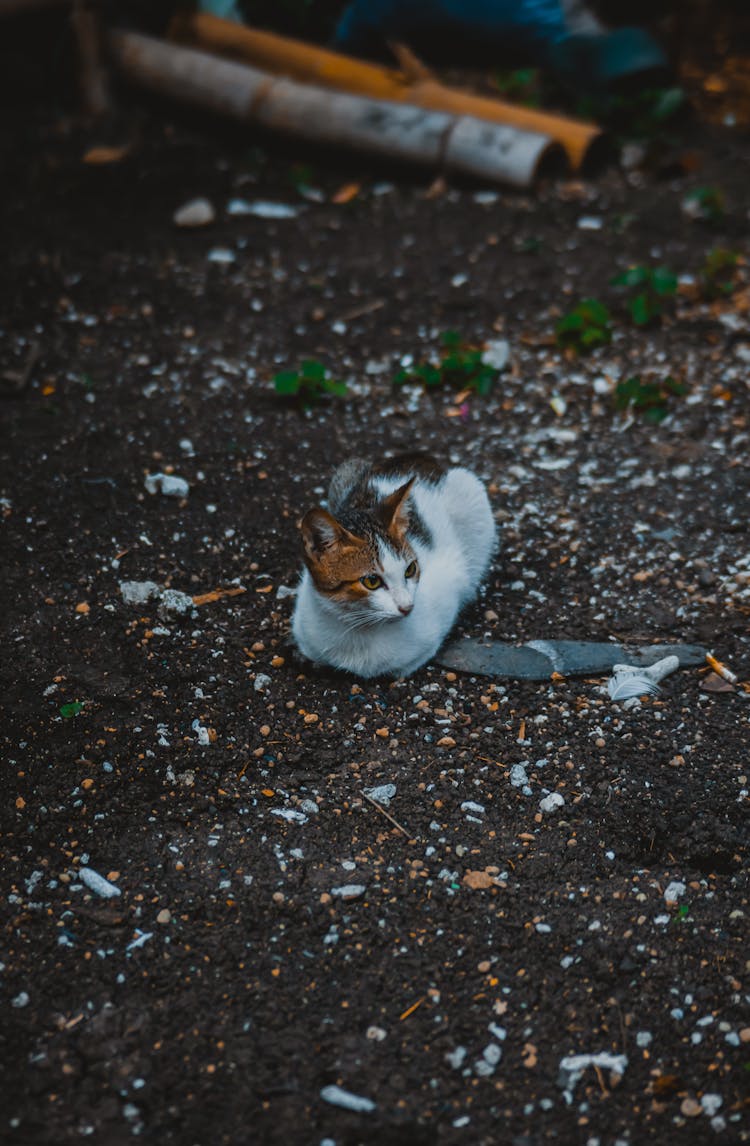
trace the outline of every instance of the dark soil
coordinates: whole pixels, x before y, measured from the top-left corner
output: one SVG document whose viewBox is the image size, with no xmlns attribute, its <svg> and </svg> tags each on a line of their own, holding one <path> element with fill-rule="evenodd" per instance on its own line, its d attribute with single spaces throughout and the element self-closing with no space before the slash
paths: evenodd
<svg viewBox="0 0 750 1146">
<path fill-rule="evenodd" d="M 730 298 L 705 301 L 686 280 L 660 327 L 634 329 L 608 280 L 631 263 L 664 263 L 694 277 L 714 246 L 747 254 L 747 139 L 691 127 L 669 163 L 480 200 L 471 187 L 425 198 L 426 184 L 340 159 L 305 174 L 321 201 L 301 197 L 295 155 L 260 152 L 238 133 L 191 129 L 168 108 L 139 113 L 139 138 L 124 162 L 99 168 L 80 162 L 90 139 L 51 109 L 3 119 L 2 363 L 3 751 L 2 1140 L 21 1144 L 91 1142 L 369 1144 L 705 1143 L 749 1141 L 748 758 L 750 695 L 714 691 L 701 669 L 669 676 L 659 696 L 628 709 L 611 703 L 601 680 L 490 681 L 427 666 L 408 681 L 366 683 L 301 667 L 287 643 L 299 559 L 296 519 L 321 496 L 334 463 L 414 447 L 472 466 L 488 483 L 503 542 L 482 598 L 462 616 L 460 632 L 510 641 L 544 638 L 705 643 L 744 680 L 750 673 L 747 264 Z M 402 356 L 433 354 L 446 328 L 475 343 L 507 337 L 512 361 L 488 399 L 392 389 Z M 555 319 L 583 296 L 604 300 L 618 317 L 612 344 L 576 361 L 554 345 Z M 305 410 L 276 399 L 269 379 L 309 356 L 350 382 L 350 396 Z M 661 424 L 615 411 L 613 386 L 633 373 L 685 380 Z M 244 588 L 181 615 L 124 603 L 119 583 L 146 580 L 190 594 Z M 592 1065 L 565 1091 L 560 1059 L 604 1051 L 627 1057 L 620 1079 Z M 727 209 L 713 224 L 687 218 L 680 203 L 697 186 L 720 186 Z M 172 212 L 197 194 L 213 201 L 218 221 L 202 231 L 177 230 Z M 225 212 L 233 197 L 297 205 L 298 217 L 276 221 Z M 184 501 L 146 493 L 144 475 L 171 468 L 191 484 Z M 374 1111 L 350 1113 L 320 1098 L 329 1083 L 375 1102 Z M 122 895 L 101 899 L 79 880 L 83 866 L 110 877 Z M 396 785 L 386 816 L 364 794 L 382 784 Z M 331 202 L 337 187 L 362 182 L 351 203 Z M 565 806 L 543 815 L 539 800 L 555 790 Z M 208 260 L 217 247 L 235 253 L 229 266 Z M 527 785 L 510 782 L 516 764 L 525 763 Z"/>
</svg>

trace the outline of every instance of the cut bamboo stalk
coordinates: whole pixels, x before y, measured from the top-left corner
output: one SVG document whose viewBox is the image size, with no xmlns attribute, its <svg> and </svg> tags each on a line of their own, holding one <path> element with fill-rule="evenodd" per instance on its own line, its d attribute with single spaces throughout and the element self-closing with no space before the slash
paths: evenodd
<svg viewBox="0 0 750 1146">
<path fill-rule="evenodd" d="M 267 129 L 327 144 L 347 146 L 395 159 L 462 173 L 528 188 L 544 160 L 565 156 L 561 147 L 544 135 L 393 101 L 378 100 L 298 82 L 206 53 L 134 32 L 118 31 L 111 33 L 110 42 L 115 63 L 133 81 L 159 93 L 203 106 L 246 122 L 254 122 Z"/>
<path fill-rule="evenodd" d="M 519 106 L 502 100 L 474 95 L 445 85 L 430 76 L 408 75 L 402 70 L 384 67 L 276 34 L 254 29 L 203 12 L 176 17 L 171 30 L 171 38 L 248 62 L 269 71 L 327 87 L 461 115 L 468 115 L 549 136 L 565 147 L 572 168 L 578 169 L 585 161 L 593 145 L 603 134 L 596 124 Z"/>
</svg>

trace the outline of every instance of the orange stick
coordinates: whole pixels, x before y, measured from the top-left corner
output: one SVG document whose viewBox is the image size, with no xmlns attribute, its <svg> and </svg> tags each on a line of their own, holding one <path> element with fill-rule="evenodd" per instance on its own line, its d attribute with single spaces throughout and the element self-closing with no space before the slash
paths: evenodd
<svg viewBox="0 0 750 1146">
<path fill-rule="evenodd" d="M 444 85 L 435 79 L 369 63 L 294 39 L 254 29 L 203 12 L 175 17 L 170 30 L 172 39 L 252 63 L 265 69 L 302 81 L 359 94 L 502 123 L 548 136 L 563 145 L 574 170 L 581 166 L 595 141 L 602 136 L 601 129 L 594 124 L 519 106 L 505 101 L 475 95 Z"/>
</svg>

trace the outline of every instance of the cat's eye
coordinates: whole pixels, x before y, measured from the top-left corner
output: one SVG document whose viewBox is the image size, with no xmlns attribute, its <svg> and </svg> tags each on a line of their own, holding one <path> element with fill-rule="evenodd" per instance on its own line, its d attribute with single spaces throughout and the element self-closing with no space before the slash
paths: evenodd
<svg viewBox="0 0 750 1146">
<path fill-rule="evenodd" d="M 374 591 L 383 585 L 383 580 L 378 574 L 369 574 L 361 577 L 361 583 L 367 590 Z"/>
<path fill-rule="evenodd" d="M 412 561 L 406 568 L 404 572 L 405 579 L 411 579 L 416 575 L 417 571 L 417 565 L 416 561 Z"/>
</svg>

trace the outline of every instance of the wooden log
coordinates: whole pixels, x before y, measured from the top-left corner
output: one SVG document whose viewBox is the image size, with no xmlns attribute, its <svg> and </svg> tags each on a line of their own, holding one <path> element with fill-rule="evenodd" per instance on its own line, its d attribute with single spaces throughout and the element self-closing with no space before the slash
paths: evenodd
<svg viewBox="0 0 750 1146">
<path fill-rule="evenodd" d="M 442 84 L 427 72 L 383 67 L 283 36 L 250 28 L 203 12 L 178 16 L 172 24 L 171 37 L 251 64 L 277 74 L 351 93 L 404 102 L 457 115 L 468 115 L 548 136 L 563 145 L 574 170 L 583 164 L 602 132 L 595 124 L 516 105 L 502 100 L 478 96 Z"/>
<path fill-rule="evenodd" d="M 529 187 L 544 160 L 565 155 L 561 148 L 546 136 L 412 105 L 358 96 L 295 81 L 153 37 L 127 31 L 114 31 L 109 37 L 114 61 L 129 79 L 154 91 L 209 108 L 245 122 L 255 122 L 264 128 L 323 143 L 356 148 L 390 158 L 470 174 L 519 187 Z"/>
</svg>

